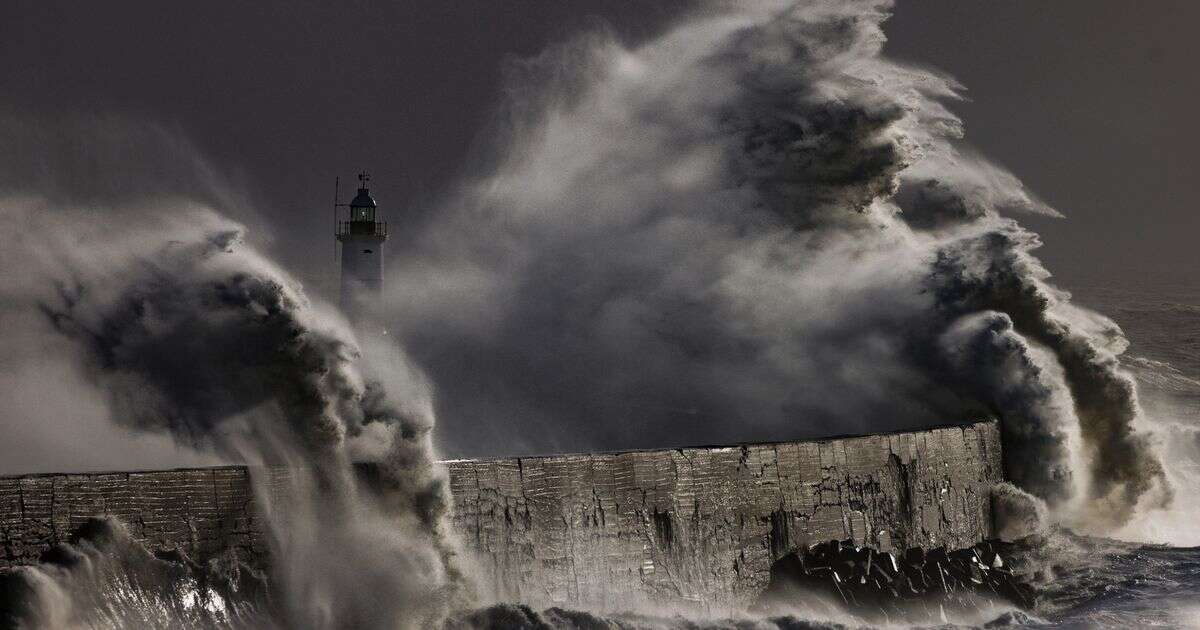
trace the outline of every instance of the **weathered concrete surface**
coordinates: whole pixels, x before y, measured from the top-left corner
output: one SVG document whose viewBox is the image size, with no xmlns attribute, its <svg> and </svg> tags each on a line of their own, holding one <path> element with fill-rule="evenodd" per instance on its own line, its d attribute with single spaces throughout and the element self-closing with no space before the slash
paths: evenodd
<svg viewBox="0 0 1200 630">
<path fill-rule="evenodd" d="M 719 613 L 749 604 L 767 585 L 772 562 L 799 546 L 832 539 L 850 539 L 882 550 L 927 547 L 966 548 L 992 535 L 990 487 L 1002 478 L 998 424 L 990 422 L 961 427 L 866 437 L 739 446 L 448 462 L 456 506 L 455 527 L 477 560 L 479 574 L 498 600 L 611 608 L 649 604 L 660 607 L 689 601 Z"/>
<path fill-rule="evenodd" d="M 34 562 L 42 552 L 54 544 L 67 540 L 72 532 L 90 516 L 115 515 L 127 524 L 133 536 L 153 549 L 182 549 L 192 557 L 203 559 L 228 549 L 236 550 L 249 560 L 263 560 L 267 552 L 262 525 L 253 506 L 254 498 L 246 467 L 217 467 L 212 468 L 120 473 L 50 474 L 0 478 L 0 567 Z"/>
<path fill-rule="evenodd" d="M 1001 478 L 999 429 L 992 423 L 877 436 L 727 447 L 456 461 L 447 462 L 456 506 L 454 524 L 483 584 L 499 599 L 542 605 L 557 604 L 621 607 L 640 604 L 700 603 L 718 612 L 750 602 L 768 584 L 771 562 L 797 547 L 819 541 L 850 538 L 881 549 L 923 547 L 967 548 L 992 534 L 989 488 Z M 0 478 L 0 567 L 33 562 L 45 549 L 65 539 L 86 517 L 107 514 L 124 519 L 134 536 L 155 549 L 181 549 L 199 561 L 230 549 L 254 564 L 266 562 L 269 550 L 248 469 L 241 466 L 128 473 L 32 475 Z M 266 488 L 272 496 L 285 486 L 284 471 L 270 470 Z"/>
</svg>

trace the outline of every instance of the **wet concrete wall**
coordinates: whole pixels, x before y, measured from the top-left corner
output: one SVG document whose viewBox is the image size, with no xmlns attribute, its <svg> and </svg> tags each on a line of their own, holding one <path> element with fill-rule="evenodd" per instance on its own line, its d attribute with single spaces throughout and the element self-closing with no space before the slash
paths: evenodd
<svg viewBox="0 0 1200 630">
<path fill-rule="evenodd" d="M 0 478 L 0 567 L 35 562 L 40 554 L 55 543 L 68 540 L 72 532 L 89 517 L 100 515 L 116 516 L 126 523 L 134 537 L 156 550 L 181 549 L 194 558 L 202 559 L 227 550 L 233 550 L 250 560 L 262 563 L 268 551 L 261 523 L 256 513 L 248 469 L 244 467 L 218 467 L 212 468 L 120 473 L 52 474 Z"/>
<path fill-rule="evenodd" d="M 989 488 L 1002 478 L 999 429 L 994 421 L 967 426 L 874 436 L 716 448 L 701 448 L 448 462 L 456 505 L 455 526 L 476 564 L 475 572 L 497 600 L 620 608 L 649 604 L 660 610 L 675 603 L 701 604 L 717 614 L 749 604 L 768 585 L 772 562 L 798 547 L 833 539 L 848 539 L 883 550 L 923 547 L 965 548 L 993 535 Z"/>
<path fill-rule="evenodd" d="M 832 539 L 849 539 L 883 550 L 915 547 L 964 548 L 993 535 L 989 488 L 1001 478 L 999 426 L 989 423 L 876 436 L 725 447 L 447 461 L 456 507 L 454 525 L 485 594 L 505 601 L 606 607 L 701 605 L 719 613 L 752 602 L 769 581 L 771 563 L 797 547 Z M 46 549 L 64 539 L 87 517 L 106 514 L 119 517 L 152 549 L 181 549 L 197 560 L 232 551 L 255 565 L 269 563 L 269 550 L 248 469 L 239 466 L 187 470 L 0 477 L 0 567 L 33 562 Z M 276 493 L 287 471 L 273 471 L 264 487 Z"/>
</svg>

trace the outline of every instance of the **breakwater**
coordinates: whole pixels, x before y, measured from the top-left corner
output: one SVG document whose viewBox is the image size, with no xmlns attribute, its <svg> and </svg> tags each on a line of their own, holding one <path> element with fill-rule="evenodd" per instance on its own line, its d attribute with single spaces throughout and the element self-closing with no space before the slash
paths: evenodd
<svg viewBox="0 0 1200 630">
<path fill-rule="evenodd" d="M 454 526 L 485 596 L 533 604 L 612 607 L 685 605 L 720 612 L 748 605 L 768 586 L 775 563 L 797 549 L 827 540 L 847 540 L 882 551 L 914 548 L 965 549 L 993 535 L 990 488 L 1002 478 L 999 424 L 988 422 L 891 434 L 804 441 L 589 454 L 446 461 L 455 502 Z M 252 475 L 268 475 L 263 489 L 279 488 L 288 471 L 231 466 L 187 470 L 0 476 L 0 567 L 29 563 L 93 515 L 113 515 L 127 523 L 133 536 L 155 550 L 177 549 L 199 560 L 221 553 L 234 553 L 252 564 L 267 565 L 270 552 L 256 502 Z"/>
</svg>

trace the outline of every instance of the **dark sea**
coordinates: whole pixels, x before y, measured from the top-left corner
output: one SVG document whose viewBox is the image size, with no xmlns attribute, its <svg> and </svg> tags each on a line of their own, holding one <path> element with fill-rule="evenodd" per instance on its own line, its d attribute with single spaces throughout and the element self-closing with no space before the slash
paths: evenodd
<svg viewBox="0 0 1200 630">
<path fill-rule="evenodd" d="M 1042 621 L 1020 624 L 1016 627 L 1091 628 L 1200 628 L 1200 358 L 1200 276 L 1195 269 L 1172 269 L 1129 273 L 1084 272 L 1058 281 L 1073 294 L 1073 301 L 1109 316 L 1121 326 L 1131 344 L 1121 360 L 1135 375 L 1148 426 L 1155 431 L 1175 486 L 1175 506 L 1166 514 L 1149 514 L 1117 535 L 1134 542 L 1081 537 L 1065 532 L 1054 533 L 1041 551 L 1046 567 L 1039 610 L 1033 611 Z"/>
</svg>

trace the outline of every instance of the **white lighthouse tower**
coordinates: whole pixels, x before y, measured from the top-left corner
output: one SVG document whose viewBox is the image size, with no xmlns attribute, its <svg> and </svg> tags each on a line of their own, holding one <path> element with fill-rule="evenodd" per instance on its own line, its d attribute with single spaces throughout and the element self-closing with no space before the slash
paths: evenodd
<svg viewBox="0 0 1200 630">
<path fill-rule="evenodd" d="M 383 286 L 383 247 L 387 237 L 387 224 L 377 220 L 377 204 L 370 194 L 368 185 L 369 175 L 364 172 L 358 175 L 360 186 L 355 197 L 349 204 L 349 221 L 337 220 L 336 238 L 341 244 L 341 264 L 340 301 L 342 309 L 352 322 L 361 322 L 363 316 L 371 312 L 379 300 Z"/>
</svg>

